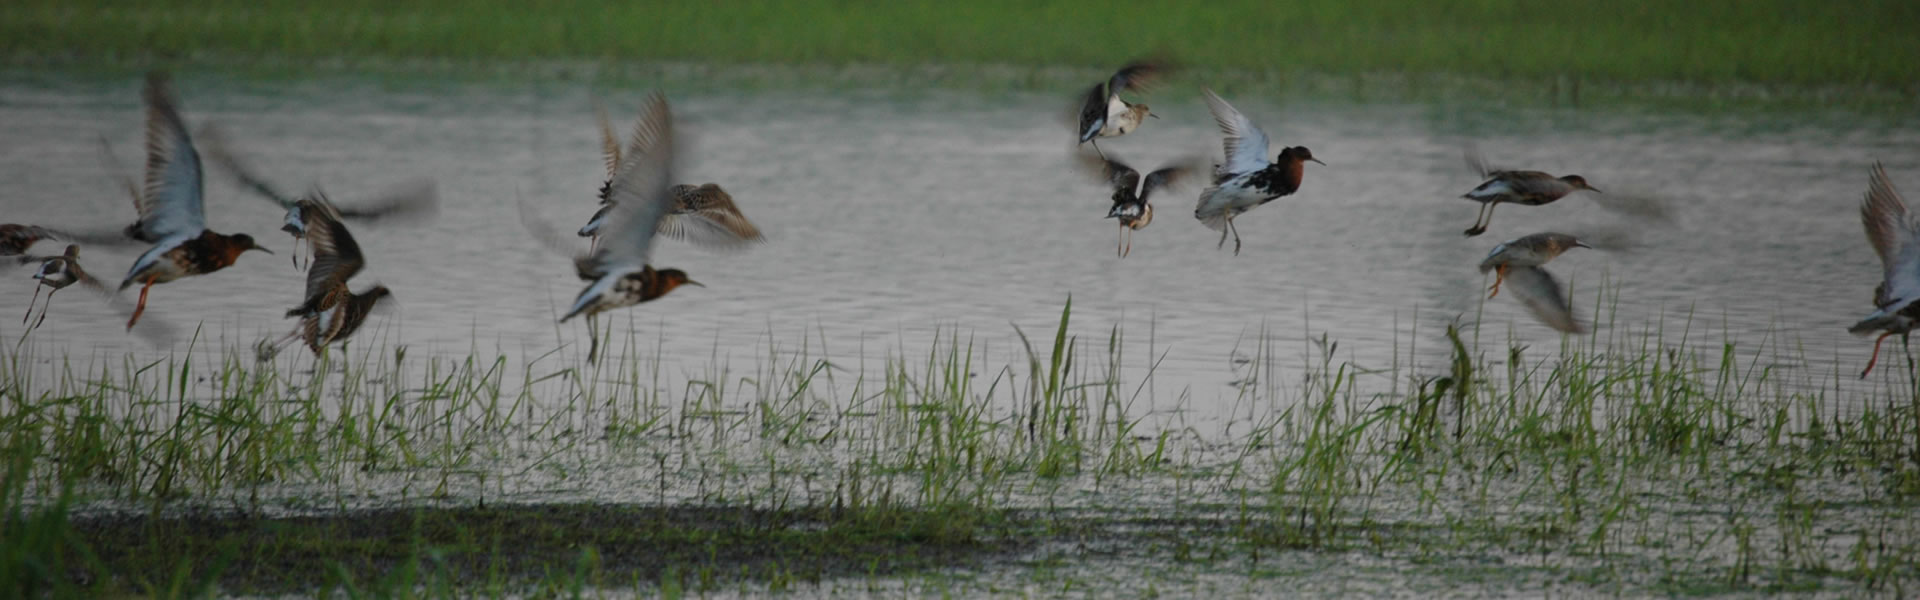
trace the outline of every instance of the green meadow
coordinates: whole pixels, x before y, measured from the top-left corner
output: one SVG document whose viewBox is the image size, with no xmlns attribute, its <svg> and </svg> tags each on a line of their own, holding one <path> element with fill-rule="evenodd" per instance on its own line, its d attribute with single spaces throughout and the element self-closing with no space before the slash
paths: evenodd
<svg viewBox="0 0 1920 600">
<path fill-rule="evenodd" d="M 796 0 L 695 3 L 640 1 L 566 0 L 528 5 L 510 2 L 310 2 L 221 0 L 136 3 L 89 0 L 20 0 L 0 5 L 0 53 L 16 64 L 163 64 L 185 60 L 229 61 L 326 59 L 500 61 L 561 60 L 780 64 L 989 65 L 1107 68 L 1139 55 L 1160 54 L 1199 69 L 1251 73 L 1264 77 L 1385 74 L 1458 76 L 1506 81 L 1564 79 L 1605 84 L 1658 82 L 1871 87 L 1911 93 L 1920 76 L 1920 4 L 1898 0 L 1866 0 L 1839 5 L 1801 0 L 1706 0 L 1676 3 L 1569 0 L 1559 2 L 1335 0 L 1104 3 L 1083 0 L 1037 3 L 985 0 L 977 2 Z"/>
</svg>

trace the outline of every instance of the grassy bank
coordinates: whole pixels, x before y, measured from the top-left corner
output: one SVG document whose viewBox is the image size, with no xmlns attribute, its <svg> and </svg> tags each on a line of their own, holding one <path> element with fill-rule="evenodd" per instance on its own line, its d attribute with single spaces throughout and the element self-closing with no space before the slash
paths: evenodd
<svg viewBox="0 0 1920 600">
<path fill-rule="evenodd" d="M 1213 433 L 1184 426 L 1185 401 L 1148 412 L 1139 398 L 1158 358 L 1123 355 L 1125 331 L 1080 325 L 1069 304 L 1052 331 L 988 335 L 1013 353 L 992 354 L 971 335 L 947 335 L 927 348 L 892 348 L 877 373 L 825 352 L 826 340 L 770 346 L 743 368 L 724 358 L 669 374 L 643 340 L 626 339 L 602 366 L 583 366 L 569 349 L 538 356 L 410 357 L 404 347 L 347 347 L 316 359 L 291 354 L 263 362 L 244 346 L 147 362 L 48 365 L 16 349 L 0 356 L 0 457 L 6 465 L 0 516 L 0 590 L 80 594 L 347 591 L 351 594 L 566 594 L 572 589 L 783 590 L 794 585 L 930 577 L 942 586 L 948 572 L 1016 571 L 1015 580 L 1146 593 L 1180 584 L 1126 560 L 1257 580 L 1314 577 L 1271 566 L 1359 554 L 1397 574 L 1434 567 L 1448 586 L 1546 575 L 1573 590 L 1632 595 L 1791 591 L 1906 597 L 1920 582 L 1920 385 L 1910 356 L 1888 354 L 1876 385 L 1851 384 L 1851 373 L 1821 373 L 1793 340 L 1707 343 L 1687 317 L 1608 326 L 1550 349 L 1504 343 L 1446 326 L 1437 352 L 1417 353 L 1415 332 L 1388 364 L 1354 364 L 1327 338 L 1285 340 L 1263 331 L 1239 352 L 1227 428 Z"/>
<path fill-rule="evenodd" d="M 1568 79 L 1598 83 L 1663 82 L 1870 86 L 1910 91 L 1920 79 L 1919 5 L 1898 0 L 1869 0 L 1842 7 L 1801 0 L 1711 0 L 1677 3 L 1576 0 L 1549 3 L 1476 0 L 1412 3 L 1384 0 L 1280 2 L 1233 0 L 1202 5 L 1165 1 L 1112 4 L 1079 0 L 1038 4 L 1000 0 L 964 3 L 922 1 L 855 3 L 819 0 L 695 3 L 568 0 L 532 8 L 513 3 L 448 1 L 308 3 L 287 1 L 187 0 L 141 3 L 88 0 L 25 0 L 0 4 L 0 53 L 17 62 L 164 63 L 181 59 L 336 58 L 402 59 L 683 61 L 733 63 L 995 64 L 1107 68 L 1135 56 L 1157 51 L 1202 68 L 1272 74 L 1438 74 L 1513 80 Z"/>
</svg>

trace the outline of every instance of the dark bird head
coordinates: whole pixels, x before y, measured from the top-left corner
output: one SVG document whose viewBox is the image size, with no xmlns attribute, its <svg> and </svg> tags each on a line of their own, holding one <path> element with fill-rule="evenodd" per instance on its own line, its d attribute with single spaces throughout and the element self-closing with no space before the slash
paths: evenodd
<svg viewBox="0 0 1920 600">
<path fill-rule="evenodd" d="M 376 300 L 392 296 L 393 295 L 390 289 L 383 285 L 377 285 L 367 291 L 366 295 Z"/>
<path fill-rule="evenodd" d="M 1591 187 L 1583 177 L 1578 175 L 1568 175 L 1560 178 L 1560 180 L 1570 185 L 1574 188 L 1600 193 L 1601 191 L 1595 188 Z"/>
<path fill-rule="evenodd" d="M 1287 147 L 1282 152 L 1282 157 L 1290 157 L 1302 161 L 1311 161 L 1324 165 L 1327 164 L 1315 158 L 1309 149 L 1303 146 Z"/>
<path fill-rule="evenodd" d="M 239 248 L 239 252 L 243 252 L 247 250 L 258 250 L 273 255 L 272 251 L 259 245 L 250 235 L 242 233 L 233 235 L 229 238 L 232 245 Z"/>
</svg>

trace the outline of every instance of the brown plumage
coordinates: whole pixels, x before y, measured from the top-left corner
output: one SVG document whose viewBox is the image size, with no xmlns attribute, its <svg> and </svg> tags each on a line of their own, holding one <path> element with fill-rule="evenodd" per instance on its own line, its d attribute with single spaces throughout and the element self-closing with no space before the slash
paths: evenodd
<svg viewBox="0 0 1920 600">
<path fill-rule="evenodd" d="M 1174 187 L 1198 171 L 1202 161 L 1196 158 L 1183 159 L 1151 172 L 1143 178 L 1140 172 L 1115 157 L 1081 151 L 1075 153 L 1079 170 L 1112 188 L 1111 205 L 1107 217 L 1119 220 L 1121 240 L 1117 240 L 1116 253 L 1123 258 L 1130 254 L 1132 232 L 1144 228 L 1152 221 L 1153 208 L 1148 199 L 1156 189 Z"/>
<path fill-rule="evenodd" d="M 23 256 L 16 260 L 22 263 L 40 262 L 39 270 L 32 276 L 38 281 L 34 294 L 21 323 L 26 324 L 38 299 L 40 287 L 49 288 L 48 301 L 43 308 L 40 318 L 34 321 L 30 329 L 37 328 L 45 319 L 55 293 L 76 283 L 82 284 L 103 294 L 109 294 L 105 286 L 86 273 L 78 261 L 79 246 L 70 244 L 62 255 L 45 257 Z"/>
<path fill-rule="evenodd" d="M 1480 272 L 1494 271 L 1498 273 L 1489 299 L 1498 294 L 1502 281 L 1507 282 L 1512 294 L 1537 320 L 1563 333 L 1586 333 L 1587 329 L 1575 318 L 1571 303 L 1562 292 L 1557 281 L 1543 266 L 1565 251 L 1577 247 L 1591 248 L 1572 236 L 1550 232 L 1529 235 L 1497 245 L 1479 265 Z"/>
<path fill-rule="evenodd" d="M 55 239 L 59 236 L 50 230 L 38 226 L 15 224 L 0 224 L 0 256 L 17 256 L 22 255 L 36 242 L 48 239 Z"/>
<path fill-rule="evenodd" d="M 287 317 L 300 317 L 300 324 L 288 337 L 300 336 L 316 355 L 327 344 L 344 340 L 359 328 L 379 301 L 392 294 L 388 288 L 378 285 L 364 292 L 354 294 L 349 287 L 348 280 L 364 268 L 365 262 L 361 249 L 340 218 L 338 210 L 322 195 L 316 194 L 295 202 L 307 219 L 306 237 L 315 256 L 308 270 L 303 303 L 287 312 Z"/>
<path fill-rule="evenodd" d="M 733 248 L 765 240 L 760 230 L 744 216 L 729 193 L 715 183 L 697 185 L 673 185 L 669 191 L 674 203 L 668 213 L 659 220 L 657 231 L 660 235 L 710 248 Z M 596 103 L 595 110 L 601 134 L 603 157 L 608 173 L 599 191 L 600 206 L 577 234 L 591 239 L 597 244 L 603 227 L 616 204 L 612 196 L 614 179 L 620 174 L 622 161 L 645 151 L 640 131 L 636 131 L 627 148 L 623 149 L 602 107 Z"/>
<path fill-rule="evenodd" d="M 1590 186 L 1582 176 L 1572 175 L 1558 177 L 1539 171 L 1511 170 L 1499 170 L 1489 167 L 1478 153 L 1470 149 L 1464 152 L 1468 165 L 1486 180 L 1461 197 L 1481 203 L 1481 210 L 1474 225 L 1463 232 L 1468 236 L 1476 236 L 1485 232 L 1493 211 L 1498 204 L 1507 203 L 1536 206 L 1552 203 L 1578 190 L 1601 191 Z"/>
</svg>

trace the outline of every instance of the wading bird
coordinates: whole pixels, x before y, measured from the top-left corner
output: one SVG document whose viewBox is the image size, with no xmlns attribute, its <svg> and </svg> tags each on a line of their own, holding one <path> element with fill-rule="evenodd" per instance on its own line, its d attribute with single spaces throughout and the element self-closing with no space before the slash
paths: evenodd
<svg viewBox="0 0 1920 600">
<path fill-rule="evenodd" d="M 1492 211 L 1500 202 L 1532 206 L 1544 205 L 1560 199 L 1578 190 L 1601 191 L 1590 186 L 1582 176 L 1572 175 L 1557 177 L 1540 171 L 1498 170 L 1489 167 L 1479 153 L 1470 149 L 1464 153 L 1470 168 L 1474 169 L 1485 181 L 1461 197 L 1481 203 L 1481 210 L 1473 226 L 1463 232 L 1469 237 L 1484 233 L 1491 220 Z"/>
<path fill-rule="evenodd" d="M 282 228 L 295 239 L 295 250 L 290 257 L 298 268 L 301 254 L 299 250 L 300 241 L 307 238 L 315 217 L 310 211 L 314 210 L 315 203 L 301 203 L 301 199 L 284 193 L 237 157 L 222 130 L 210 125 L 201 129 L 201 144 L 210 160 L 232 176 L 242 188 L 287 210 Z M 432 216 L 437 210 L 438 199 L 433 181 L 419 180 L 395 186 L 372 198 L 344 206 L 328 203 L 333 218 L 371 224 L 385 220 L 401 220 L 405 222 L 415 222 Z M 316 186 L 307 197 L 319 197 L 325 194 Z"/>
<path fill-rule="evenodd" d="M 702 246 L 716 248 L 731 248 L 765 240 L 758 228 L 748 220 L 736 205 L 731 195 L 714 182 L 697 186 L 684 184 L 674 186 L 668 191 L 673 199 L 672 209 L 659 222 L 658 233 L 674 239 L 684 240 Z M 599 234 L 615 204 L 610 194 L 610 187 L 622 163 L 622 148 L 602 108 L 595 107 L 602 135 L 603 156 L 609 173 L 600 190 L 600 207 L 577 233 L 598 243 Z"/>
<path fill-rule="evenodd" d="M 585 315 L 590 333 L 589 363 L 597 361 L 599 342 L 597 314 L 658 299 L 681 285 L 700 285 L 678 269 L 655 269 L 649 262 L 651 244 L 664 218 L 673 211 L 676 202 L 670 183 L 676 173 L 674 140 L 670 112 L 665 97 L 656 92 L 647 97 L 625 155 L 621 157 L 603 194 L 610 204 L 595 248 L 586 254 L 575 256 L 574 265 L 577 276 L 591 284 L 581 291 L 560 322 Z M 525 200 L 520 203 L 523 221 L 536 238 L 550 246 L 564 250 L 566 243 L 532 213 Z"/>
<path fill-rule="evenodd" d="M 1497 245 L 1479 265 L 1481 273 L 1496 270 L 1498 274 L 1490 298 L 1497 294 L 1502 281 L 1506 282 L 1511 294 L 1540 322 L 1561 332 L 1579 334 L 1588 331 L 1574 316 L 1571 303 L 1562 292 L 1558 282 L 1541 266 L 1571 247 L 1589 247 L 1570 236 L 1556 233 L 1538 233 Z"/>
<path fill-rule="evenodd" d="M 1120 91 L 1144 92 L 1166 71 L 1165 65 L 1152 61 L 1135 61 L 1124 66 L 1105 81 L 1093 85 L 1083 96 L 1076 130 L 1079 144 L 1092 143 L 1096 152 L 1104 156 L 1097 143 L 1097 138 L 1124 136 L 1139 126 L 1145 118 L 1153 115 L 1145 103 L 1130 103 L 1120 97 Z"/>
<path fill-rule="evenodd" d="M 1235 243 L 1235 255 L 1239 253 L 1242 243 L 1232 222 L 1236 216 L 1274 199 L 1295 193 L 1301 185 L 1305 161 L 1326 164 L 1314 158 L 1310 150 L 1304 146 L 1286 147 L 1272 163 L 1267 160 L 1268 137 L 1259 127 L 1208 88 L 1205 94 L 1208 105 L 1224 136 L 1225 162 L 1215 168 L 1213 185 L 1201 193 L 1195 217 L 1212 229 L 1223 232 L 1219 244 L 1222 248 L 1230 232 Z"/>
<path fill-rule="evenodd" d="M 141 284 L 139 300 L 126 326 L 131 329 L 144 311 L 151 286 L 190 276 L 211 273 L 234 264 L 238 256 L 249 249 L 272 253 L 261 247 L 247 234 L 222 235 L 205 228 L 202 166 L 163 74 L 149 74 L 143 94 L 147 110 L 146 144 L 148 156 L 144 189 L 135 204 L 141 219 L 130 229 L 128 237 L 155 244 L 135 261 L 118 290 Z"/>
<path fill-rule="evenodd" d="M 26 324 L 38 299 L 40 287 L 50 288 L 47 303 L 43 306 L 41 315 L 28 329 L 37 328 L 43 323 L 50 308 L 54 293 L 76 283 L 80 283 L 104 295 L 111 295 L 105 286 L 86 273 L 78 261 L 79 245 L 69 244 L 62 255 L 46 257 L 24 256 L 18 259 L 22 263 L 40 262 L 40 266 L 33 276 L 38 282 L 35 289 L 35 294 L 21 323 Z"/>
<path fill-rule="evenodd" d="M 1876 339 L 1872 356 L 1860 375 L 1864 379 L 1876 364 L 1881 344 L 1887 336 L 1900 334 L 1904 348 L 1911 331 L 1920 323 L 1920 223 L 1910 214 L 1906 205 L 1888 178 L 1881 164 L 1877 163 L 1871 168 L 1869 189 L 1860 206 L 1863 224 L 1868 241 L 1881 260 L 1884 280 L 1874 289 L 1875 311 L 1849 328 L 1849 332 L 1858 335 L 1882 332 Z"/>
<path fill-rule="evenodd" d="M 1143 179 L 1140 173 L 1116 157 L 1093 154 L 1082 151 L 1075 154 L 1081 170 L 1113 188 L 1111 199 L 1113 203 L 1107 216 L 1118 219 L 1120 238 L 1117 242 L 1116 253 L 1123 258 L 1130 253 L 1132 232 L 1144 228 L 1151 222 L 1153 210 L 1148 198 L 1155 190 L 1174 186 L 1198 170 L 1198 160 L 1185 160 L 1165 166 L 1146 175 Z"/>
</svg>

